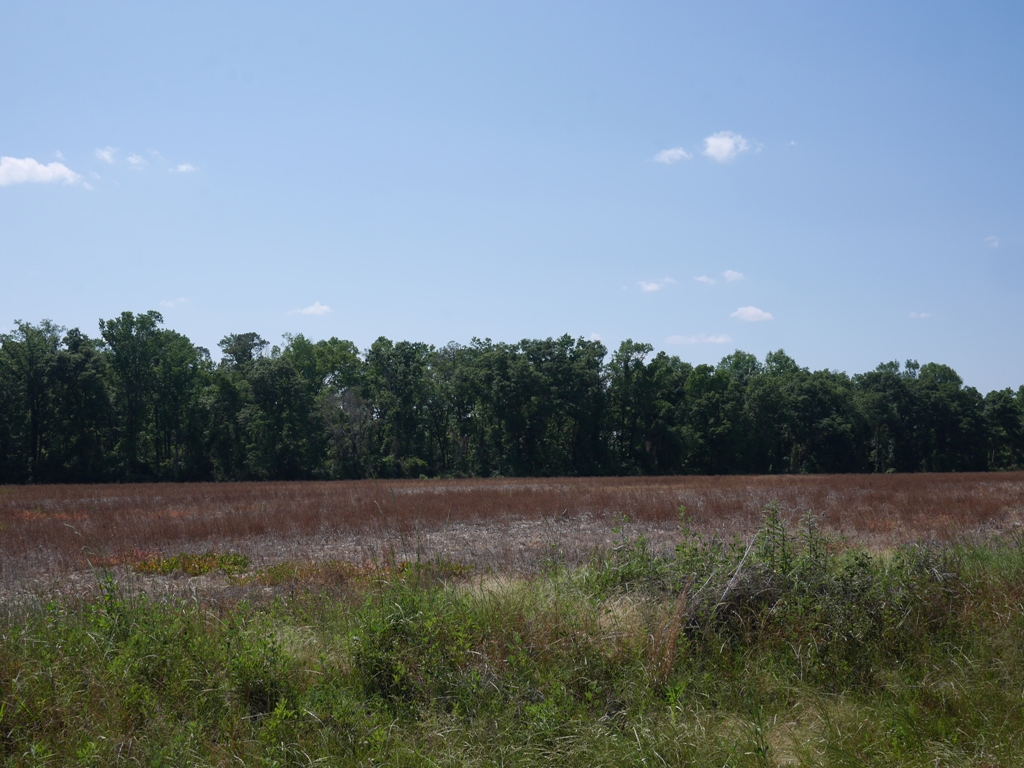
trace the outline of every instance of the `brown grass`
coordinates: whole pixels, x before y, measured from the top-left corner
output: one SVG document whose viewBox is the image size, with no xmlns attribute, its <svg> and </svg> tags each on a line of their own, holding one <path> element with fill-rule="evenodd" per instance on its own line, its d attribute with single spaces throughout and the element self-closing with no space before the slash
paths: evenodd
<svg viewBox="0 0 1024 768">
<path fill-rule="evenodd" d="M 549 555 L 577 561 L 619 535 L 645 533 L 656 546 L 669 546 L 678 537 L 679 507 L 685 505 L 690 525 L 697 531 L 725 536 L 749 534 L 760 520 L 764 506 L 774 500 L 791 520 L 809 511 L 819 516 L 823 528 L 879 549 L 907 541 L 997 534 L 1018 526 L 1024 516 L 1024 472 L 1010 473 L 808 476 L 527 479 L 60 486 L 0 486 L 0 580 L 8 582 L 59 574 L 128 552 L 236 551 L 248 555 L 259 568 L 286 560 L 347 560 L 360 563 L 383 558 L 445 557 L 455 561 L 515 569 L 530 568 Z"/>
</svg>

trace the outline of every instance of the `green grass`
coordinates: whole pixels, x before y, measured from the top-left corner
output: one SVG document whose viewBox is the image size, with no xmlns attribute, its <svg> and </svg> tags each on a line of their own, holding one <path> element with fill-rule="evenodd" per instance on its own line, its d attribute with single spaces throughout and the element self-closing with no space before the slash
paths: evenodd
<svg viewBox="0 0 1024 768">
<path fill-rule="evenodd" d="M 552 561 L 541 576 L 520 580 L 470 572 L 451 563 L 360 570 L 349 566 L 285 567 L 247 575 L 254 585 L 291 585 L 293 596 L 262 603 L 155 599 L 123 588 L 110 572 L 100 577 L 100 597 L 8 605 L 0 619 L 0 765 L 355 765 L 433 766 L 501 765 L 966 766 L 1018 765 L 1024 744 L 1024 554 L 1016 544 L 939 548 L 911 547 L 877 556 L 820 536 L 811 519 L 789 529 L 770 508 L 752 544 L 699 538 L 684 531 L 672 557 L 655 556 L 643 540 L 621 540 L 584 568 L 567 569 Z"/>
<path fill-rule="evenodd" d="M 167 575 L 178 571 L 190 576 L 202 575 L 216 570 L 228 575 L 237 575 L 245 572 L 249 567 L 249 559 L 243 554 L 206 552 L 199 554 L 182 553 L 168 557 L 164 557 L 157 554 L 140 557 L 131 563 L 132 569 L 139 573 Z"/>
</svg>

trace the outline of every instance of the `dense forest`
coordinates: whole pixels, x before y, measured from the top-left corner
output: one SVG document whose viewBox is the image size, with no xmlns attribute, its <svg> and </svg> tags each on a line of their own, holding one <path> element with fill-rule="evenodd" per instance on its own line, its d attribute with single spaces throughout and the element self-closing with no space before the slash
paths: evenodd
<svg viewBox="0 0 1024 768">
<path fill-rule="evenodd" d="M 802 368 L 781 349 L 761 359 L 738 350 L 716 365 L 692 365 L 642 343 L 625 340 L 611 356 L 600 342 L 564 337 L 507 344 L 483 340 L 440 346 L 380 338 L 363 353 L 351 342 L 334 338 L 314 342 L 301 335 L 287 336 L 283 347 L 271 346 L 255 333 L 230 334 L 220 341 L 221 360 L 164 325 L 159 312 L 149 312 L 100 321 L 98 339 L 48 322 L 17 322 L 14 332 L 0 336 L 0 483 L 302 479 L 329 478 L 958 471 L 1024 468 L 1024 387 L 979 394 L 946 365 L 890 362 L 858 375 Z"/>
</svg>

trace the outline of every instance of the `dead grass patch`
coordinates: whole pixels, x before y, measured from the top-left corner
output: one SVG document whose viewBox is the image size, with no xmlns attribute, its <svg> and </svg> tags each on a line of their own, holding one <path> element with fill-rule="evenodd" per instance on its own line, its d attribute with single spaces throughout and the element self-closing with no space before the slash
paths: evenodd
<svg viewBox="0 0 1024 768">
<path fill-rule="evenodd" d="M 765 505 L 774 501 L 790 523 L 809 511 L 817 516 L 824 532 L 844 536 L 874 550 L 916 540 L 938 541 L 1012 533 L 1024 517 L 1024 472 L 961 474 L 764 476 L 530 479 L 55 486 L 9 486 L 0 489 L 0 582 L 57 575 L 132 552 L 149 552 L 166 559 L 179 553 L 238 552 L 260 569 L 290 560 L 355 562 L 441 558 L 486 568 L 525 572 L 555 558 L 568 563 L 584 561 L 592 550 L 610 545 L 613 527 L 620 526 L 624 535 L 645 534 L 657 549 L 674 546 L 681 506 L 693 531 L 722 537 L 747 536 L 758 526 Z M 329 581 L 344 574 L 341 566 L 307 567 L 309 578 Z"/>
</svg>

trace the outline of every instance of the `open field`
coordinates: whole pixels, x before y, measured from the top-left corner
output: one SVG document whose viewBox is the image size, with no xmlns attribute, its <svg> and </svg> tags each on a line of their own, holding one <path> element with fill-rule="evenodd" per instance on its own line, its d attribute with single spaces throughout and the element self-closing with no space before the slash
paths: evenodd
<svg viewBox="0 0 1024 768">
<path fill-rule="evenodd" d="M 257 569 L 288 561 L 340 560 L 354 563 L 438 558 L 501 572 L 532 572 L 554 553 L 565 563 L 579 563 L 620 536 L 645 535 L 658 552 L 673 548 L 679 539 L 679 507 L 685 507 L 689 526 L 698 533 L 726 538 L 748 536 L 760 522 L 765 505 L 774 501 L 791 523 L 807 512 L 816 515 L 823 530 L 876 550 L 908 542 L 977 539 L 1008 533 L 1024 521 L 1024 472 L 974 474 L 851 475 L 409 481 L 51 486 L 8 486 L 0 488 L 0 589 L 31 581 L 51 581 L 98 564 L 180 553 L 218 552 L 243 554 Z"/>
<path fill-rule="evenodd" d="M 0 494 L 0 551 L 7 596 L 0 600 L 0 766 L 119 765 L 569 766 L 636 765 L 749 766 L 1014 766 L 1024 749 L 1024 541 L 1020 536 L 1023 475 L 951 475 L 215 485 L 101 486 L 4 488 Z"/>
</svg>

